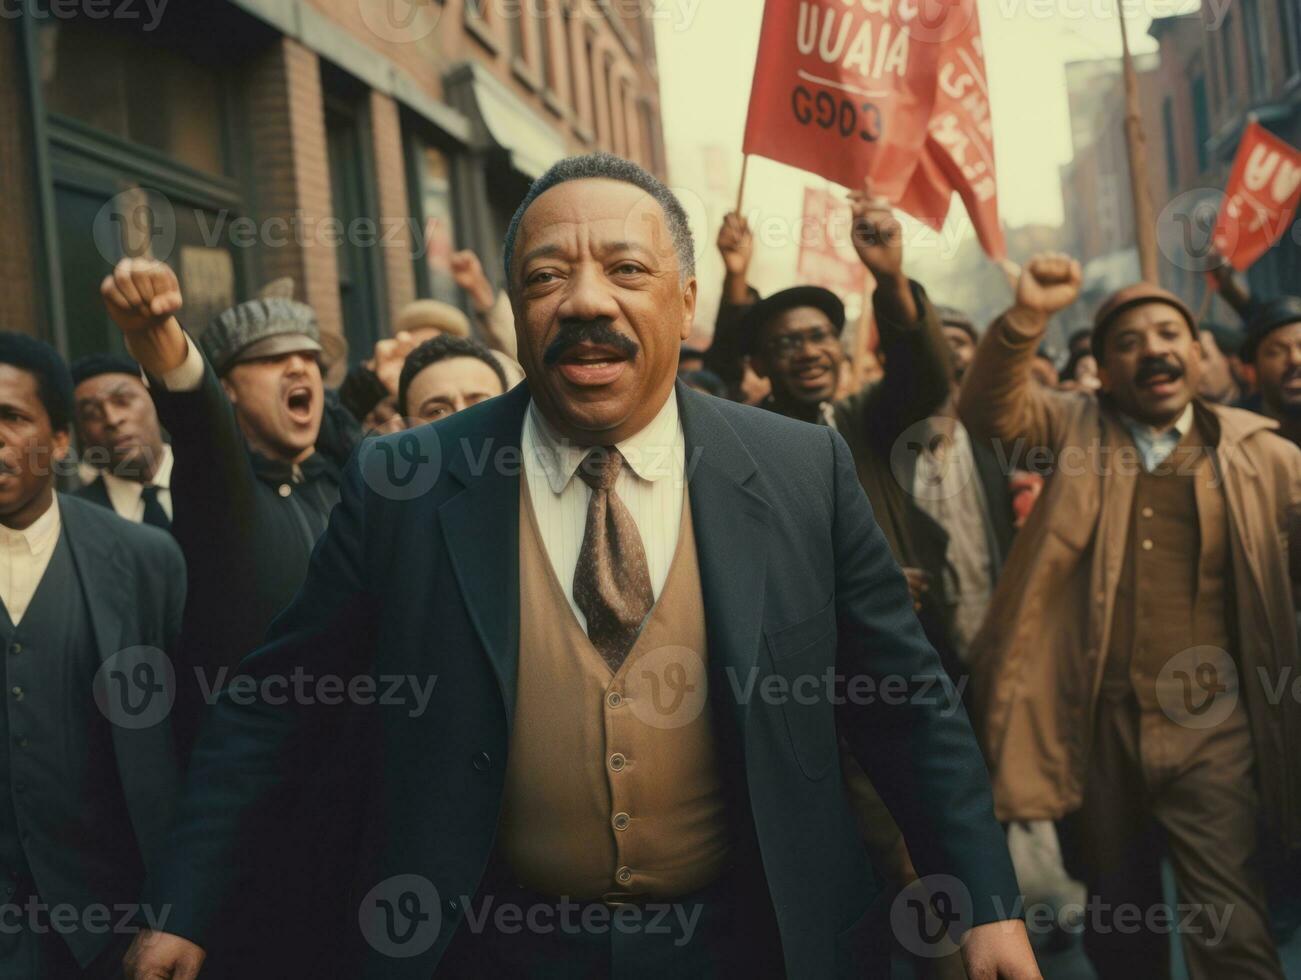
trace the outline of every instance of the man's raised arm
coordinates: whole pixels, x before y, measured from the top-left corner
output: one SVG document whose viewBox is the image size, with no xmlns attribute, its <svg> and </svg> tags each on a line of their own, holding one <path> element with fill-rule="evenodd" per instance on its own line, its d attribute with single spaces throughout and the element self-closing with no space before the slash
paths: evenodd
<svg viewBox="0 0 1301 980">
<path fill-rule="evenodd" d="M 1063 407 L 1062 397 L 1040 387 L 1033 379 L 1031 370 L 1034 357 L 1052 315 L 1070 305 L 1078 296 L 1083 276 L 1078 262 L 1063 254 L 1047 254 L 1034 257 L 1021 269 L 1014 305 L 990 325 L 979 345 L 972 364 L 967 370 L 959 400 L 959 417 L 976 438 L 1011 442 L 1022 438 L 1034 445 L 1056 447 Z"/>
<path fill-rule="evenodd" d="M 935 413 L 950 396 L 953 380 L 951 355 L 936 312 L 920 285 L 910 280 L 903 271 L 903 228 L 887 202 L 872 195 L 870 183 L 865 182 L 864 189 L 850 194 L 855 249 L 877 284 L 871 298 L 886 370 L 883 380 L 869 385 L 845 401 L 852 427 L 869 434 L 878 451 L 888 453 L 899 435 L 911 425 Z"/>
</svg>

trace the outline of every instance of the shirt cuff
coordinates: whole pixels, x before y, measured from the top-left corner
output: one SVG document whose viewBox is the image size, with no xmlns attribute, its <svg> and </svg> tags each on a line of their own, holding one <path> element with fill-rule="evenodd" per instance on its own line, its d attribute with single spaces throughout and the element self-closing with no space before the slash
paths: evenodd
<svg viewBox="0 0 1301 980">
<path fill-rule="evenodd" d="M 187 357 L 178 367 L 163 373 L 159 379 L 166 390 L 174 392 L 188 392 L 198 390 L 204 378 L 205 366 L 202 354 L 187 334 Z"/>
</svg>

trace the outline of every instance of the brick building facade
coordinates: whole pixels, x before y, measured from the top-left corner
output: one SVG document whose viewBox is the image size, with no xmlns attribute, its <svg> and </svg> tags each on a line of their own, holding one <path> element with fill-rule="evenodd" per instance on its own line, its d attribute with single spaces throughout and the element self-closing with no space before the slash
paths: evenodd
<svg viewBox="0 0 1301 980">
<path fill-rule="evenodd" d="M 448 272 L 447 258 L 455 248 L 473 248 L 497 281 L 505 225 L 532 178 L 563 155 L 603 148 L 635 160 L 662 177 L 665 172 L 652 20 L 640 0 L 214 0 L 157 7 L 111 0 L 71 4 L 36 1 L 19 17 L 0 18 L 0 202 L 12 230 L 0 240 L 0 326 L 47 337 L 71 357 L 119 343 L 98 302 L 97 282 L 121 255 L 154 255 L 176 268 L 187 299 L 186 326 L 197 332 L 217 310 L 288 276 L 295 296 L 313 305 L 336 350 L 345 338 L 352 358 L 365 357 L 405 303 L 421 295 L 465 303 Z"/>
<path fill-rule="evenodd" d="M 1157 54 L 1136 57 L 1148 162 L 1147 182 L 1158 217 L 1160 280 L 1196 309 L 1206 296 L 1210 236 L 1220 199 L 1249 114 L 1282 140 L 1301 147 L 1301 0 L 1232 0 L 1228 5 L 1204 3 L 1199 12 L 1153 20 L 1148 32 L 1158 43 Z M 1062 170 L 1063 195 L 1067 203 L 1067 229 L 1072 249 L 1086 264 L 1086 299 L 1095 299 L 1139 275 L 1123 126 L 1124 101 L 1118 60 L 1076 63 L 1067 67 L 1075 156 Z M 1262 296 L 1301 292 L 1301 222 L 1295 222 L 1278 244 L 1247 271 L 1254 292 Z M 1237 319 L 1218 298 L 1210 308 L 1213 317 L 1233 324 Z"/>
<path fill-rule="evenodd" d="M 1156 204 L 1181 240 L 1165 248 L 1169 277 L 1167 284 L 1192 299 L 1200 299 L 1206 283 L 1198 257 L 1205 253 L 1210 213 L 1224 188 L 1248 117 L 1253 116 L 1267 129 L 1293 146 L 1301 146 L 1301 0 L 1235 0 L 1226 7 L 1204 4 L 1199 13 L 1154 20 L 1149 32 L 1159 43 L 1163 96 L 1161 114 L 1148 120 L 1150 141 L 1161 140 L 1165 163 L 1161 181 L 1154 186 Z M 1254 292 L 1263 296 L 1301 292 L 1301 222 L 1295 222 L 1278 243 L 1247 271 Z M 1217 300 L 1217 316 L 1230 316 Z"/>
</svg>

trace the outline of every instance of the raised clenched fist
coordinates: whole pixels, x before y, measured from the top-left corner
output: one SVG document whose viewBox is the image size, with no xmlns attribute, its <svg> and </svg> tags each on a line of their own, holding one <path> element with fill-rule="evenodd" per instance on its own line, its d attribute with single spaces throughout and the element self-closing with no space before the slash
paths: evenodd
<svg viewBox="0 0 1301 980">
<path fill-rule="evenodd" d="M 1064 254 L 1058 253 L 1045 253 L 1034 256 L 1022 269 L 1016 287 L 1016 306 L 1046 318 L 1071 305 L 1078 297 L 1082 283 L 1082 271 L 1079 262 Z"/>
<path fill-rule="evenodd" d="M 753 237 L 745 218 L 734 212 L 729 212 L 725 217 L 717 239 L 717 245 L 728 275 L 742 277 L 746 276 L 753 252 Z"/>
<path fill-rule="evenodd" d="M 126 258 L 120 261 L 101 284 L 101 293 L 110 316 L 128 338 L 163 326 L 182 307 L 182 297 L 176 274 L 167 264 L 155 260 Z"/>
<path fill-rule="evenodd" d="M 871 179 L 865 179 L 863 189 L 852 191 L 848 197 L 853 218 L 852 238 L 856 253 L 878 281 L 897 278 L 902 274 L 903 256 L 903 232 L 901 224 L 887 201 L 874 195 Z"/>
<path fill-rule="evenodd" d="M 465 291 L 478 311 L 485 312 L 492 307 L 496 297 L 495 290 L 486 275 L 479 257 L 471 250 L 465 249 L 453 253 L 449 260 L 450 270 L 456 284 Z"/>
</svg>

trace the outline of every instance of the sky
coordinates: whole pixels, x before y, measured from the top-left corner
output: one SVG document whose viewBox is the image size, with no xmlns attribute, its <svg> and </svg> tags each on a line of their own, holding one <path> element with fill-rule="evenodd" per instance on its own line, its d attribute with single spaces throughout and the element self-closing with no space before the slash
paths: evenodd
<svg viewBox="0 0 1301 980">
<path fill-rule="evenodd" d="M 978 0 L 991 96 L 1000 215 L 1006 227 L 1034 223 L 1058 225 L 1064 220 L 1058 168 L 1072 156 L 1064 67 L 1070 61 L 1120 56 L 1120 33 L 1113 0 Z M 672 181 L 702 216 L 702 287 L 708 296 L 706 275 L 712 275 L 709 256 L 723 201 L 734 198 L 741 161 L 740 146 L 745 122 L 763 7 L 763 0 L 654 0 L 662 118 Z M 752 159 L 747 175 L 746 208 L 774 218 L 764 255 L 756 254 L 756 271 L 775 288 L 793 282 L 796 247 L 777 231 L 778 219 L 798 220 L 804 186 L 831 187 L 821 178 L 763 159 Z M 1146 34 L 1152 18 L 1197 11 L 1199 0 L 1124 0 L 1132 51 L 1156 51 L 1155 41 Z M 960 203 L 956 200 L 943 235 L 953 241 L 971 232 Z M 723 162 L 727 180 L 707 181 L 705 159 Z"/>
</svg>

